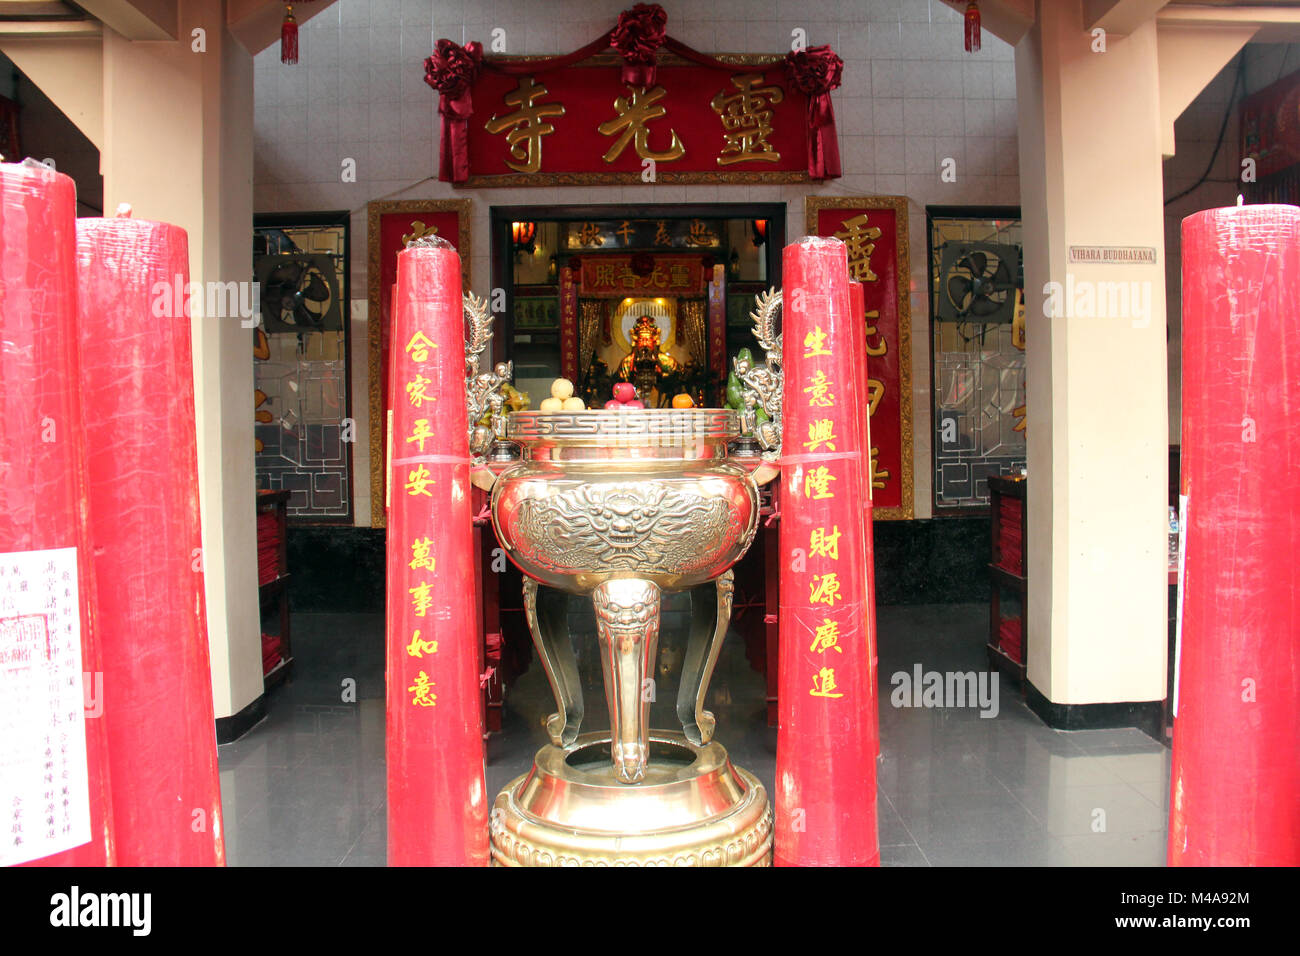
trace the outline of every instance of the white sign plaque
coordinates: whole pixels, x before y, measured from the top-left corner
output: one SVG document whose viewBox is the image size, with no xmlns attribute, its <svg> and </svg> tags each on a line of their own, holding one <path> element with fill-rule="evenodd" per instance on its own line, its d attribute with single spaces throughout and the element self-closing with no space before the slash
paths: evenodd
<svg viewBox="0 0 1300 956">
<path fill-rule="evenodd" d="M 0 824 L 0 865 L 6 866 L 47 856 L 89 842 L 91 834 L 76 548 L 0 554 Z"/>
</svg>

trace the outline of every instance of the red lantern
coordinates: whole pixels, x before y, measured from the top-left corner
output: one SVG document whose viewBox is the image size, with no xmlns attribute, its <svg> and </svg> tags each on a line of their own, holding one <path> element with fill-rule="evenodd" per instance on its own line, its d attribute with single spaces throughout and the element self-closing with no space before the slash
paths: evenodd
<svg viewBox="0 0 1300 956">
<path fill-rule="evenodd" d="M 757 247 L 761 247 L 767 239 L 768 223 L 767 219 L 756 219 L 751 222 L 751 226 L 753 235 L 753 244 Z"/>
<path fill-rule="evenodd" d="M 533 251 L 533 245 L 536 232 L 536 223 L 530 222 L 513 222 L 511 228 L 512 242 L 517 250 Z"/>
<path fill-rule="evenodd" d="M 965 32 L 965 52 L 978 52 L 981 48 L 981 17 L 977 2 L 972 0 L 967 5 L 964 16 Z"/>
</svg>

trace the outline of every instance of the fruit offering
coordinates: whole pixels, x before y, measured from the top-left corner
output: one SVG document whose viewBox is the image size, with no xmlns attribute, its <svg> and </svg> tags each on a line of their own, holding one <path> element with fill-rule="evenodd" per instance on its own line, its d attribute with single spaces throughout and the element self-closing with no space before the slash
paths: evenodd
<svg viewBox="0 0 1300 956">
<path fill-rule="evenodd" d="M 688 394 L 683 393 L 674 396 L 672 400 L 672 407 L 675 409 L 687 409 L 695 407 L 694 399 Z"/>
<path fill-rule="evenodd" d="M 585 403 L 581 398 L 574 395 L 574 387 L 572 382 L 565 378 L 556 378 L 551 385 L 551 396 L 541 401 L 540 408 L 542 412 L 576 411 L 585 410 Z"/>
</svg>

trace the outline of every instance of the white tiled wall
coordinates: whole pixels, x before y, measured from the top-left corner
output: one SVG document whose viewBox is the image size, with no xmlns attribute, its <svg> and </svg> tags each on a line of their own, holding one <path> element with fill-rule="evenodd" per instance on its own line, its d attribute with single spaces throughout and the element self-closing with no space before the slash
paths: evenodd
<svg viewBox="0 0 1300 956">
<path fill-rule="evenodd" d="M 422 63 L 438 38 L 489 43 L 494 28 L 504 29 L 508 53 L 557 54 L 570 52 L 607 30 L 632 0 L 340 0 L 301 27 L 299 65 L 281 66 L 276 46 L 257 56 L 255 78 L 255 204 L 258 212 L 347 208 L 353 211 L 352 298 L 363 298 L 366 286 L 366 202 L 381 198 L 469 198 L 474 201 L 472 283 L 481 292 L 489 285 L 488 210 L 494 204 L 786 201 L 789 235 L 802 234 L 805 195 L 906 195 L 910 202 L 915 495 L 917 517 L 930 516 L 930 441 L 928 307 L 926 296 L 924 206 L 937 203 L 1019 203 L 1014 67 L 1011 48 L 986 32 L 980 53 L 963 52 L 961 15 L 937 0 L 755 0 L 664 2 L 670 35 L 703 52 L 779 53 L 789 49 L 794 29 L 804 29 L 809 45 L 830 44 L 845 61 L 842 86 L 834 98 L 845 176 L 824 186 L 614 186 L 576 190 L 562 188 L 455 190 L 437 181 L 437 95 L 423 83 Z M 941 183 L 938 170 L 945 157 L 957 160 L 957 182 Z M 341 183 L 341 162 L 347 157 L 357 161 L 357 182 Z M 356 469 L 368 468 L 361 444 Z"/>
</svg>

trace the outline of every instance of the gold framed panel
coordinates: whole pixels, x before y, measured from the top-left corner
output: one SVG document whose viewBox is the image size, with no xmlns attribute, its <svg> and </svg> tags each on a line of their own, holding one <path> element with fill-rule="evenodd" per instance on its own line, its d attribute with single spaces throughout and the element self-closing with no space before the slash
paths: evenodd
<svg viewBox="0 0 1300 956">
<path fill-rule="evenodd" d="M 415 215 L 439 212 L 455 212 L 458 217 L 458 236 L 457 251 L 461 257 L 463 289 L 470 289 L 472 200 L 467 199 L 446 200 L 378 200 L 367 203 L 367 272 L 368 294 L 367 331 L 367 372 L 368 376 L 371 527 L 379 528 L 386 527 L 385 495 L 384 490 L 387 424 L 385 419 L 382 389 L 382 355 L 381 216 L 394 213 Z"/>
<path fill-rule="evenodd" d="M 910 290 L 910 240 L 907 197 L 900 196 L 810 196 L 805 197 L 805 230 L 807 235 L 817 235 L 817 219 L 823 209 L 892 209 L 896 216 L 895 251 L 898 274 L 899 373 L 900 405 L 901 507 L 873 508 L 873 518 L 885 520 L 911 520 L 915 518 L 914 484 Z"/>
</svg>

